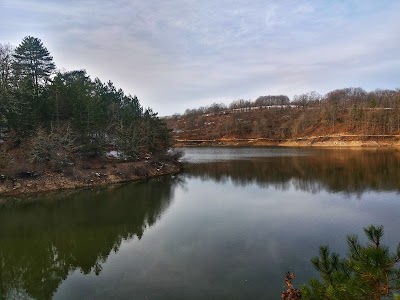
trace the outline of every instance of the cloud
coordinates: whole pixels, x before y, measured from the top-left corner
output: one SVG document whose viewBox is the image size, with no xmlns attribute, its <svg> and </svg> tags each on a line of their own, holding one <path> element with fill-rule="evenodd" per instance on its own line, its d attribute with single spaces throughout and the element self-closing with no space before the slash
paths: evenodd
<svg viewBox="0 0 400 300">
<path fill-rule="evenodd" d="M 397 17 L 400 3 L 396 1 L 353 0 L 334 2 L 301 0 L 261 1 L 228 0 L 212 1 L 177 0 L 165 1 L 148 0 L 94 1 L 63 1 L 3 0 L 0 19 L 7 23 L 9 30 L 0 32 L 0 42 L 19 43 L 23 36 L 30 34 L 41 38 L 52 54 L 58 67 L 68 70 L 86 68 L 92 77 L 99 77 L 104 81 L 109 79 L 129 93 L 136 94 L 145 106 L 151 106 L 162 114 L 182 113 L 186 108 L 209 104 L 220 99 L 227 102 L 240 98 L 254 98 L 263 93 L 295 94 L 315 90 L 324 93 L 332 89 L 356 84 L 368 89 L 398 87 L 395 78 L 399 77 L 398 59 L 400 22 Z"/>
</svg>

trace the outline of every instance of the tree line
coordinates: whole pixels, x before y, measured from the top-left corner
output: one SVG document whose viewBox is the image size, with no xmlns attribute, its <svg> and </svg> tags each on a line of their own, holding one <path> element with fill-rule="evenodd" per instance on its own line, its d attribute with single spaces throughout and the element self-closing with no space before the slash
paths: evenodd
<svg viewBox="0 0 400 300">
<path fill-rule="evenodd" d="M 311 92 L 294 96 L 291 102 L 287 96 L 261 96 L 254 100 L 237 100 L 228 105 L 215 103 L 208 107 L 202 107 L 198 109 L 189 109 L 182 115 L 175 115 L 167 121 L 170 127 L 174 129 L 176 139 L 184 139 L 252 138 L 287 139 L 335 134 L 348 134 L 364 136 L 369 135 L 398 135 L 400 131 L 400 89 L 390 90 L 383 90 L 379 89 L 368 92 L 361 88 L 344 88 L 331 91 L 324 95 L 315 92 Z"/>
<path fill-rule="evenodd" d="M 55 158 L 60 159 L 72 153 L 88 157 L 103 156 L 110 149 L 115 150 L 125 158 L 135 158 L 146 152 L 162 152 L 169 148 L 171 144 L 169 131 L 165 125 L 151 108 L 144 109 L 136 96 L 126 95 L 121 89 L 117 89 L 111 81 L 104 83 L 97 78 L 92 80 L 85 70 L 77 70 L 64 72 L 57 71 L 53 58 L 40 39 L 27 35 L 16 48 L 8 44 L 0 44 L 0 133 L 2 139 L 12 139 L 16 145 L 26 144 L 32 147 L 32 159 L 38 161 L 44 161 Z"/>
<path fill-rule="evenodd" d="M 184 113 L 185 116 L 189 116 L 207 114 L 214 114 L 230 110 L 241 109 L 246 109 L 256 107 L 268 106 L 285 105 L 289 105 L 290 101 L 289 97 L 284 95 L 268 95 L 266 96 L 259 96 L 255 101 L 249 100 L 240 99 L 232 101 L 229 105 L 222 103 L 214 103 L 209 106 L 203 106 L 198 108 L 190 109 L 186 109 Z"/>
<path fill-rule="evenodd" d="M 361 88 L 355 88 L 351 87 L 331 91 L 324 95 L 320 94 L 316 91 L 295 95 L 291 101 L 289 97 L 285 95 L 266 95 L 257 97 L 255 100 L 247 99 L 249 100 L 240 99 L 232 101 L 230 104 L 218 103 L 214 103 L 208 106 L 203 106 L 198 108 L 186 109 L 183 115 L 196 115 L 209 114 L 238 109 L 244 109 L 279 106 L 287 106 L 303 108 L 314 108 L 322 106 L 330 106 L 339 109 L 398 109 L 400 106 L 400 89 L 391 90 L 389 89 L 378 89 L 368 92 Z"/>
</svg>

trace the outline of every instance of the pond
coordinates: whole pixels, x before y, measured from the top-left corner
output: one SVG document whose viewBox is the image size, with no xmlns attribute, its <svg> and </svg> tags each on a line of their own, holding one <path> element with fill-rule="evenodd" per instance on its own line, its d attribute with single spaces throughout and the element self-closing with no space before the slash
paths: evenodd
<svg viewBox="0 0 400 300">
<path fill-rule="evenodd" d="M 310 262 L 311 257 L 317 255 L 319 245 L 329 244 L 332 250 L 343 255 L 347 253 L 346 234 L 357 233 L 363 242 L 362 228 L 370 224 L 382 224 L 385 228 L 384 242 L 394 249 L 400 240 L 400 152 L 392 150 L 344 150 L 277 148 L 186 148 L 184 157 L 185 172 L 177 176 L 167 176 L 147 181 L 90 190 L 64 191 L 37 196 L 2 200 L 0 206 L 0 293 L 3 298 L 56 299 L 280 299 L 286 271 L 296 272 L 295 286 L 299 286 L 316 274 Z"/>
</svg>

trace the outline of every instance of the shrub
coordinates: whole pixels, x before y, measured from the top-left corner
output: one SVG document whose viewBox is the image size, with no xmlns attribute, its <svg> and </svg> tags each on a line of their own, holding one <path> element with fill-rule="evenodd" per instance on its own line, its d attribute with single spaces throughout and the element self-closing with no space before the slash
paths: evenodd
<svg viewBox="0 0 400 300">
<path fill-rule="evenodd" d="M 61 164 L 65 164 L 70 163 L 69 156 L 73 151 L 74 145 L 74 141 L 68 128 L 64 131 L 57 132 L 52 130 L 49 134 L 43 129 L 38 129 L 32 141 L 31 156 L 32 162 L 39 163 L 46 163 L 53 160 L 53 163 Z"/>
</svg>

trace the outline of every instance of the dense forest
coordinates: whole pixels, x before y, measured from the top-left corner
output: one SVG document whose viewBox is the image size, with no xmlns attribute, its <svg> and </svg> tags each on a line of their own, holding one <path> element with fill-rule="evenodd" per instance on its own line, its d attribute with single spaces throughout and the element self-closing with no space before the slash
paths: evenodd
<svg viewBox="0 0 400 300">
<path fill-rule="evenodd" d="M 84 69 L 65 72 L 57 71 L 52 57 L 40 39 L 27 35 L 17 47 L 6 44 L 0 44 L 0 146 L 7 144 L 7 149 L 2 151 L 2 155 L 13 148 L 24 149 L 30 161 L 37 163 L 57 162 L 61 164 L 69 164 L 73 156 L 84 158 L 102 157 L 111 152 L 125 160 L 136 159 L 148 153 L 165 152 L 170 146 L 170 132 L 165 125 L 150 108 L 144 109 L 136 96 L 126 95 L 122 90 L 115 87 L 112 82 L 103 83 L 97 78 L 92 80 Z"/>
<path fill-rule="evenodd" d="M 207 107 L 202 107 L 195 109 L 187 109 L 183 115 L 175 115 L 167 119 L 168 126 L 174 130 L 174 137 L 179 140 L 224 139 L 234 139 L 261 138 L 275 140 L 284 140 L 315 136 L 323 136 L 336 134 L 365 136 L 370 135 L 398 135 L 400 131 L 400 90 L 376 90 L 368 92 L 360 88 L 345 88 L 332 91 L 324 95 L 314 92 L 294 96 L 291 102 L 289 97 L 283 95 L 275 96 L 261 96 L 254 100 L 237 100 L 228 105 L 215 103 Z"/>
</svg>

